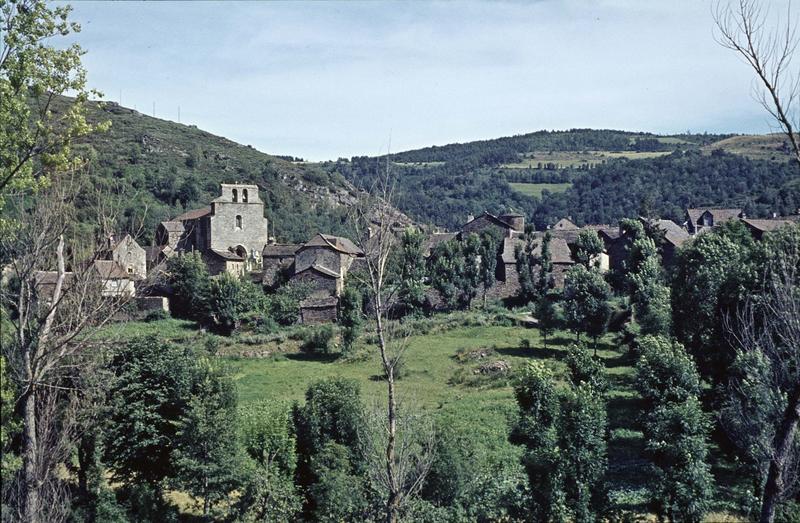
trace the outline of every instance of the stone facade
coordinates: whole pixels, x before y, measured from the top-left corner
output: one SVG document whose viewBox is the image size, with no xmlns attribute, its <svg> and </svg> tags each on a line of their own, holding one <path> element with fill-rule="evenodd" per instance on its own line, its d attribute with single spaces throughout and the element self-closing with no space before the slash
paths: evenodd
<svg viewBox="0 0 800 523">
<path fill-rule="evenodd" d="M 281 272 L 290 270 L 295 261 L 295 254 L 302 245 L 292 244 L 270 244 L 265 246 L 262 252 L 262 284 L 268 287 L 274 286 L 277 281 L 278 276 Z"/>
<path fill-rule="evenodd" d="M 686 214 L 686 227 L 688 232 L 693 235 L 706 231 L 723 224 L 729 220 L 743 218 L 744 216 L 742 209 L 738 208 L 696 208 L 694 209 L 687 209 Z"/>
<path fill-rule="evenodd" d="M 218 274 L 223 271 L 238 273 L 249 271 L 260 271 L 262 264 L 262 249 L 269 243 L 268 230 L 268 220 L 264 216 L 264 205 L 260 198 L 257 186 L 245 184 L 221 184 L 221 195 L 212 201 L 209 207 L 189 211 L 172 220 L 160 223 L 155 235 L 160 246 L 167 246 L 176 251 L 200 251 L 209 264 L 209 269 L 212 274 Z"/>
<path fill-rule="evenodd" d="M 128 274 L 134 279 L 141 280 L 146 278 L 147 274 L 147 258 L 145 249 L 140 246 L 131 236 L 126 234 L 122 239 L 117 242 L 112 242 L 111 250 L 109 258 L 118 264 Z"/>
<path fill-rule="evenodd" d="M 317 324 L 335 322 L 338 317 L 338 298 L 330 296 L 328 297 L 312 297 L 302 301 L 300 304 L 300 319 L 303 324 Z"/>
</svg>

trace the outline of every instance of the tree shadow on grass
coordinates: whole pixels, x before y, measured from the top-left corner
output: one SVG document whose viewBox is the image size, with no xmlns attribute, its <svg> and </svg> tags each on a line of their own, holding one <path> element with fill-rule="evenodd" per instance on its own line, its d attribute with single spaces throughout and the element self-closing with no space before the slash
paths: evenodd
<svg viewBox="0 0 800 523">
<path fill-rule="evenodd" d="M 612 430 L 619 428 L 623 428 L 635 430 L 640 430 L 638 419 L 643 407 L 641 398 L 635 397 L 612 397 L 607 400 L 607 411 L 609 423 L 609 429 Z"/>
<path fill-rule="evenodd" d="M 550 347 L 546 348 L 542 347 L 503 347 L 495 349 L 498 354 L 515 357 L 524 358 L 547 359 L 561 359 L 565 357 L 565 353 L 563 350 L 555 349 Z M 548 345 L 550 344 L 548 340 Z"/>
<path fill-rule="evenodd" d="M 330 363 L 339 359 L 342 354 L 315 354 L 300 352 L 287 354 L 285 356 L 286 358 L 293 361 Z"/>
<path fill-rule="evenodd" d="M 636 362 L 636 357 L 628 351 L 627 351 L 614 357 L 608 358 L 602 358 L 601 360 L 605 367 L 606 368 L 629 367 L 633 367 Z"/>
</svg>

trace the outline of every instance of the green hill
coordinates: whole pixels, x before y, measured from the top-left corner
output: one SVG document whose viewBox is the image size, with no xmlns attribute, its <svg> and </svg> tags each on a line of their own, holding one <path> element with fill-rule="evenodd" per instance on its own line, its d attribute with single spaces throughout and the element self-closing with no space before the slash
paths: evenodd
<svg viewBox="0 0 800 523">
<path fill-rule="evenodd" d="M 467 215 L 488 211 L 498 213 L 511 210 L 527 214 L 540 229 L 565 216 L 587 223 L 610 223 L 645 210 L 680 221 L 687 206 L 744 206 L 752 216 L 795 212 L 800 205 L 799 171 L 780 150 L 780 142 L 768 137 L 767 143 L 748 137 L 720 134 L 684 134 L 667 136 L 611 130 L 574 129 L 567 131 L 543 131 L 498 139 L 430 147 L 390 155 L 398 177 L 397 206 L 413 218 L 453 229 L 463 223 Z M 376 158 L 356 157 L 329 165 L 329 171 L 342 173 L 357 186 L 368 185 L 375 174 Z"/>
<path fill-rule="evenodd" d="M 106 132 L 93 134 L 76 147 L 79 153 L 91 159 L 89 176 L 94 187 L 118 196 L 123 212 L 122 228 L 132 232 L 141 229 L 143 243 L 150 243 L 157 224 L 186 210 L 207 205 L 210 200 L 219 196 L 219 183 L 244 182 L 257 184 L 265 203 L 265 212 L 279 241 L 304 241 L 317 231 L 344 233 L 345 216 L 348 206 L 353 202 L 355 192 L 351 184 L 338 174 L 327 172 L 314 165 L 292 162 L 212 134 L 191 126 L 150 117 L 114 103 L 91 103 L 87 104 L 88 119 L 93 122 L 109 120 L 112 128 Z M 62 98 L 55 111 L 63 110 L 68 100 Z"/>
</svg>

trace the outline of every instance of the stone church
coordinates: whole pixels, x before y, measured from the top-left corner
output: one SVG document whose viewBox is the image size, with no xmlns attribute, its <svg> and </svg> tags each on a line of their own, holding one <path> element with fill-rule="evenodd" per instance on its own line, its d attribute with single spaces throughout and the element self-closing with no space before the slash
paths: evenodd
<svg viewBox="0 0 800 523">
<path fill-rule="evenodd" d="M 264 216 L 264 204 L 260 199 L 257 185 L 242 184 L 221 184 L 221 195 L 213 200 L 210 206 L 189 211 L 159 225 L 156 232 L 156 241 L 162 251 L 187 252 L 195 251 L 200 252 L 207 264 L 212 275 L 226 272 L 237 274 L 261 270 L 263 247 L 269 243 L 268 228 L 268 220 Z"/>
</svg>

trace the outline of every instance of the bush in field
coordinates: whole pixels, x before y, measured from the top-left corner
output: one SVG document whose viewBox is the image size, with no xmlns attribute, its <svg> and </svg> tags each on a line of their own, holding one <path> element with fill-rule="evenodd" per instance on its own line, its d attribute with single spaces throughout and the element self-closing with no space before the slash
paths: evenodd
<svg viewBox="0 0 800 523">
<path fill-rule="evenodd" d="M 299 303 L 310 294 L 311 290 L 308 285 L 295 283 L 291 282 L 279 288 L 272 294 L 267 297 L 266 305 L 269 316 L 273 318 L 278 324 L 285 326 L 297 323 L 299 318 Z"/>
<path fill-rule="evenodd" d="M 570 373 L 570 378 L 573 385 L 578 387 L 582 382 L 592 387 L 597 393 L 602 394 L 608 390 L 608 383 L 605 377 L 605 372 L 603 364 L 599 359 L 595 358 L 589 353 L 589 349 L 582 344 L 572 344 L 568 350 L 567 354 L 566 363 Z"/>
<path fill-rule="evenodd" d="M 299 349 L 308 354 L 326 355 L 331 353 L 333 348 L 333 343 L 334 331 L 332 325 L 320 325 L 322 326 L 312 327 L 304 331 L 303 336 L 303 341 Z"/>
<path fill-rule="evenodd" d="M 207 306 L 208 314 L 205 321 L 216 330 L 228 335 L 239 326 L 242 320 L 249 311 L 265 311 L 265 298 L 261 289 L 251 282 L 236 277 L 227 273 L 224 273 L 211 281 Z"/>
<path fill-rule="evenodd" d="M 199 321 L 205 321 L 211 283 L 211 279 L 206 265 L 199 253 L 193 252 L 174 257 L 168 258 L 167 265 L 168 282 L 171 289 L 171 309 L 176 316 Z"/>
</svg>

